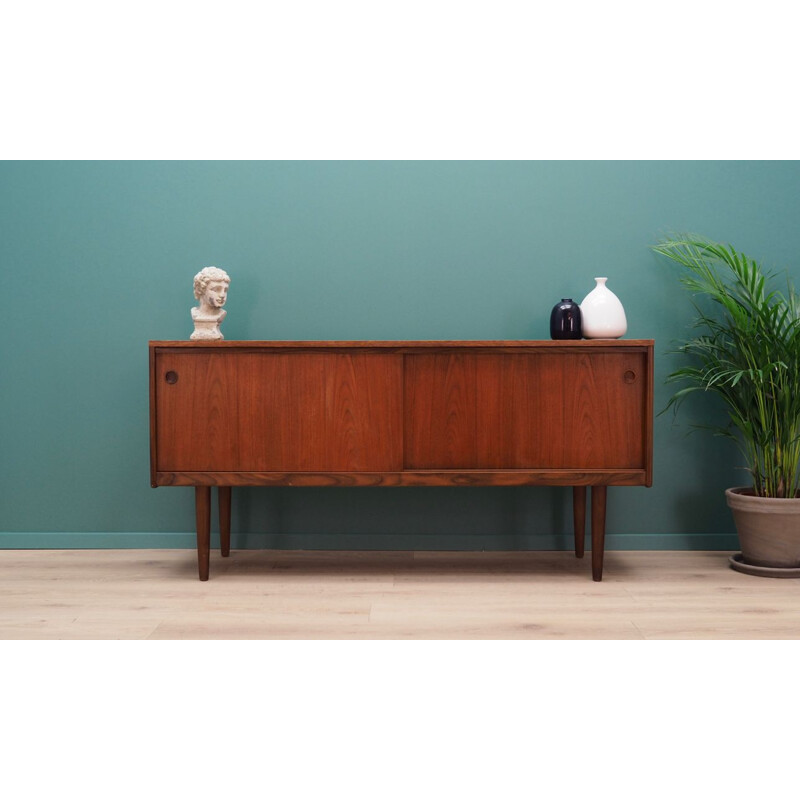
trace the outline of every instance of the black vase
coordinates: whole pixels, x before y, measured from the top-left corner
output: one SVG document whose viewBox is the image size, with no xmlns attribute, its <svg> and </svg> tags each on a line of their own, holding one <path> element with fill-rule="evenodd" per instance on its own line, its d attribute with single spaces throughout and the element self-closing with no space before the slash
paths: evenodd
<svg viewBox="0 0 800 800">
<path fill-rule="evenodd" d="M 552 309 L 550 321 L 550 331 L 551 339 L 559 340 L 582 339 L 581 315 L 580 306 L 568 298 L 564 298 Z"/>
</svg>

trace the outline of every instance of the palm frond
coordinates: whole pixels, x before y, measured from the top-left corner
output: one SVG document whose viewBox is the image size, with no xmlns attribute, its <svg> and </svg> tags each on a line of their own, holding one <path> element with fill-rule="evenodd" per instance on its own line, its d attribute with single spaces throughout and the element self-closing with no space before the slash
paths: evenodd
<svg viewBox="0 0 800 800">
<path fill-rule="evenodd" d="M 681 234 L 655 244 L 652 250 L 682 267 L 679 280 L 692 295 L 697 316 L 691 326 L 699 334 L 681 341 L 673 351 L 690 362 L 669 374 L 666 382 L 685 384 L 669 400 L 662 413 L 671 407 L 676 414 L 683 401 L 695 391 L 710 392 L 720 398 L 728 411 L 730 427 L 712 427 L 713 433 L 735 439 L 746 459 L 756 492 L 762 496 L 795 496 L 800 484 L 800 298 L 788 278 L 786 295 L 771 286 L 776 274 L 765 272 L 758 262 L 727 244 L 721 244 L 694 234 Z"/>
</svg>

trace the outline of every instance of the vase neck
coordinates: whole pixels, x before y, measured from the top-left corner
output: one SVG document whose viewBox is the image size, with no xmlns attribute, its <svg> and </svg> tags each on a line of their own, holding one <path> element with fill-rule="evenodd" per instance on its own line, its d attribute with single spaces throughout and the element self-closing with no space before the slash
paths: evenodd
<svg viewBox="0 0 800 800">
<path fill-rule="evenodd" d="M 605 286 L 607 279 L 607 277 L 596 277 L 595 280 L 598 287 Z"/>
</svg>

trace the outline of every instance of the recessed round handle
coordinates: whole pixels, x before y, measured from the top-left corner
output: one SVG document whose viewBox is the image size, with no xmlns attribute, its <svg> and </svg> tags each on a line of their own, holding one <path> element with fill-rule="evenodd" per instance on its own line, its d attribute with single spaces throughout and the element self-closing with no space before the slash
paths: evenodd
<svg viewBox="0 0 800 800">
<path fill-rule="evenodd" d="M 178 379 L 178 374 L 174 371 L 168 371 L 165 376 L 165 379 L 168 384 L 173 384 L 177 383 Z"/>
<path fill-rule="evenodd" d="M 624 374 L 623 378 L 624 382 L 630 384 L 634 382 L 636 378 L 636 373 L 632 370 L 627 370 Z"/>
</svg>

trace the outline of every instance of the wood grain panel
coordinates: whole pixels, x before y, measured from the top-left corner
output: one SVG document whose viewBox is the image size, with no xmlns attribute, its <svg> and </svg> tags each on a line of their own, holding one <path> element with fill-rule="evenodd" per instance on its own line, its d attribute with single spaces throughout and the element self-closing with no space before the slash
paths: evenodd
<svg viewBox="0 0 800 800">
<path fill-rule="evenodd" d="M 405 469 L 452 469 L 646 469 L 648 454 L 645 448 L 647 371 L 646 353 L 639 351 L 586 352 L 511 354 L 419 354 L 405 356 Z"/>
<path fill-rule="evenodd" d="M 404 429 L 405 469 L 452 469 L 477 468 L 477 355 L 465 353 L 405 356 L 405 422 Z"/>
<path fill-rule="evenodd" d="M 543 369 L 549 362 L 536 354 L 513 355 L 478 356 L 477 376 L 480 417 L 478 428 L 478 464 L 485 469 L 520 469 L 534 467 L 552 468 L 552 461 L 542 460 L 543 440 L 551 428 L 561 429 L 563 421 L 558 404 L 547 405 L 544 401 L 548 390 L 545 383 L 549 376 Z M 562 357 L 558 356 L 554 361 L 560 361 Z"/>
<path fill-rule="evenodd" d="M 237 373 L 233 367 L 233 360 L 200 353 L 174 355 L 157 353 L 154 373 L 156 412 L 156 453 L 158 470 L 175 468 L 184 464 L 196 465 L 200 468 L 217 463 L 236 464 L 240 446 L 237 421 L 238 405 L 237 401 L 238 387 Z"/>
<path fill-rule="evenodd" d="M 169 352 L 159 352 L 156 361 L 157 453 L 158 471 L 325 471 L 396 470 L 402 468 L 402 355 L 380 353 L 347 353 Z M 178 376 L 175 383 L 166 382 L 169 371 Z"/>
<path fill-rule="evenodd" d="M 646 467 L 645 435 L 645 397 L 647 385 L 645 353 L 615 353 L 573 354 L 557 357 L 545 355 L 535 356 L 535 369 L 540 380 L 540 390 L 537 397 L 535 418 L 540 427 L 538 436 L 526 443 L 530 448 L 524 455 L 543 466 L 564 469 L 626 469 Z"/>
</svg>

